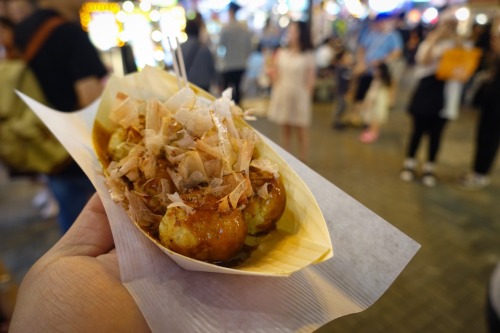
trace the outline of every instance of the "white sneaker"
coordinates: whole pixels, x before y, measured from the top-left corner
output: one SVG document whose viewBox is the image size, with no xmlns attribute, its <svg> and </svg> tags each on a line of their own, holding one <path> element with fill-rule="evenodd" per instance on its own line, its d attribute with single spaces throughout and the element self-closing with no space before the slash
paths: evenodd
<svg viewBox="0 0 500 333">
<path fill-rule="evenodd" d="M 483 188 L 489 185 L 491 181 L 490 181 L 489 177 L 482 175 L 481 175 L 474 173 L 468 173 L 458 178 L 458 184 L 460 188 L 467 190 L 478 190 Z"/>
<path fill-rule="evenodd" d="M 43 188 L 33 197 L 32 201 L 32 205 L 37 208 L 41 208 L 42 207 L 50 201 L 52 195 L 51 194 L 49 189 L 47 188 Z"/>
<path fill-rule="evenodd" d="M 406 182 L 410 182 L 414 180 L 416 178 L 416 174 L 414 169 L 408 168 L 404 168 L 400 173 L 400 179 Z"/>
<path fill-rule="evenodd" d="M 434 174 L 429 172 L 424 174 L 423 175 L 421 180 L 423 185 L 427 187 L 435 187 L 437 183 L 437 180 Z"/>
<path fill-rule="evenodd" d="M 50 197 L 49 201 L 45 203 L 45 205 L 41 207 L 40 211 L 39 212 L 40 216 L 44 219 L 51 219 L 57 217 L 59 213 L 59 206 L 56 200 L 52 197 Z"/>
</svg>

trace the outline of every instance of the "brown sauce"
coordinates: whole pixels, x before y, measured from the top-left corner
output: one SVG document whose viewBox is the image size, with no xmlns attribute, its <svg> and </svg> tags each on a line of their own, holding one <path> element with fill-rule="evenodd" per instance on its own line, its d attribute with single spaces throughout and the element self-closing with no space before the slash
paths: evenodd
<svg viewBox="0 0 500 333">
<path fill-rule="evenodd" d="M 104 169 L 108 167 L 112 159 L 107 150 L 108 145 L 112 134 L 103 126 L 99 122 L 95 122 L 92 135 L 93 144 L 98 158 Z M 238 266 L 248 259 L 252 253 L 258 246 L 251 246 L 244 244 L 241 250 L 235 256 L 228 260 L 223 262 L 213 262 L 213 264 L 230 268 Z M 158 224 L 154 224 L 145 226 L 135 222 L 141 229 L 144 232 L 161 244 L 159 234 Z M 145 201 L 148 207 L 151 211 L 155 211 L 148 203 L 146 199 Z M 127 206 L 123 208 L 127 210 Z M 260 236 L 265 236 L 266 233 Z"/>
</svg>

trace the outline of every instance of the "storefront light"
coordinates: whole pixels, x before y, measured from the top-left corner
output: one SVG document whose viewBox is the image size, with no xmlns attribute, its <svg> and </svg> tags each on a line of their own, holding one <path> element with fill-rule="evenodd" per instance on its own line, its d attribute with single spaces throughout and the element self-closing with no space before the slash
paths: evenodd
<svg viewBox="0 0 500 333">
<path fill-rule="evenodd" d="M 80 12 L 80 20 L 82 27 L 85 31 L 88 31 L 89 25 L 93 19 L 93 14 L 104 13 L 111 13 L 114 15 L 120 11 L 120 5 L 117 3 L 95 2 L 85 2 L 82 6 Z M 121 30 L 121 25 L 120 28 Z"/>
<path fill-rule="evenodd" d="M 466 21 L 469 19 L 470 15 L 470 11 L 469 9 L 465 7 L 462 7 L 458 9 L 457 10 L 455 13 L 455 17 L 460 21 Z"/>
<path fill-rule="evenodd" d="M 217 56 L 223 58 L 225 56 L 226 52 L 226 48 L 224 46 L 220 45 L 221 46 L 217 47 Z"/>
<path fill-rule="evenodd" d="M 130 40 L 130 37 L 128 33 L 124 31 L 122 31 L 118 34 L 118 38 L 121 42 L 126 43 Z"/>
<path fill-rule="evenodd" d="M 401 7 L 404 1 L 398 0 L 369 0 L 368 2 L 369 8 L 378 13 L 386 13 L 391 12 Z"/>
<path fill-rule="evenodd" d="M 423 14 L 422 17 L 422 21 L 427 24 L 435 23 L 437 21 L 439 14 L 437 9 L 433 7 L 429 7 L 431 8 L 426 9 Z"/>
<path fill-rule="evenodd" d="M 151 9 L 151 3 L 149 1 L 145 0 L 141 1 L 141 2 L 139 6 L 141 10 L 145 12 L 149 12 Z"/>
<path fill-rule="evenodd" d="M 229 5 L 230 1 L 231 0 L 201 0 L 197 2 L 199 11 L 204 12 L 213 12 L 211 11 L 219 12 L 225 9 Z"/>
<path fill-rule="evenodd" d="M 367 16 L 367 11 L 365 6 L 358 0 L 345 0 L 345 6 L 348 12 L 353 16 L 357 18 L 363 18 Z"/>
<path fill-rule="evenodd" d="M 123 10 L 128 13 L 130 13 L 134 11 L 135 7 L 134 3 L 131 1 L 125 1 L 122 6 Z"/>
<path fill-rule="evenodd" d="M 165 55 L 164 51 L 160 50 L 156 50 L 153 55 L 154 59 L 159 62 L 161 62 L 165 59 Z"/>
<path fill-rule="evenodd" d="M 339 14 L 341 10 L 341 7 L 336 3 L 332 1 L 330 1 L 326 3 L 325 7 L 325 11 L 330 15 L 334 16 Z"/>
<path fill-rule="evenodd" d="M 122 23 L 125 22 L 127 15 L 124 11 L 118 11 L 120 12 L 116 13 L 115 18 L 117 21 Z"/>
<path fill-rule="evenodd" d="M 94 13 L 93 18 L 88 27 L 89 29 L 89 36 L 94 45 L 99 49 L 104 51 L 108 50 L 113 47 L 117 46 L 118 36 L 119 32 L 119 27 L 116 22 L 113 13 L 107 12 Z"/>
<path fill-rule="evenodd" d="M 153 30 L 155 31 L 152 31 L 151 35 L 151 39 L 156 42 L 160 42 L 161 41 L 163 37 L 162 32 L 158 30 Z"/>
<path fill-rule="evenodd" d="M 278 14 L 283 15 L 287 14 L 288 12 L 288 5 L 284 3 L 280 3 L 277 8 Z"/>
<path fill-rule="evenodd" d="M 253 22 L 253 27 L 254 25 L 255 29 L 260 30 L 264 28 L 266 24 L 267 20 L 267 16 L 265 12 L 261 11 L 259 11 L 255 13 L 255 14 Z"/>
<path fill-rule="evenodd" d="M 430 5 L 436 7 L 442 7 L 446 5 L 447 5 L 448 1 L 446 0 L 430 0 Z"/>
<path fill-rule="evenodd" d="M 186 42 L 188 39 L 188 37 L 186 33 L 185 32 L 181 32 L 179 35 L 178 40 L 179 38 L 179 43 L 181 44 Z"/>
<path fill-rule="evenodd" d="M 477 24 L 484 25 L 488 23 L 488 16 L 486 14 L 482 13 L 481 13 L 476 16 L 475 20 Z"/>
<path fill-rule="evenodd" d="M 290 18 L 286 16 L 284 16 L 280 18 L 278 23 L 280 27 L 280 28 L 284 29 L 285 28 L 289 25 L 290 21 Z"/>
<path fill-rule="evenodd" d="M 406 17 L 407 20 L 409 24 L 414 25 L 418 24 L 422 17 L 422 13 L 417 9 L 411 9 L 413 10 L 409 11 Z"/>
<path fill-rule="evenodd" d="M 161 18 L 161 13 L 157 10 L 152 10 L 149 14 L 149 16 L 150 20 L 154 22 L 158 22 Z"/>
</svg>

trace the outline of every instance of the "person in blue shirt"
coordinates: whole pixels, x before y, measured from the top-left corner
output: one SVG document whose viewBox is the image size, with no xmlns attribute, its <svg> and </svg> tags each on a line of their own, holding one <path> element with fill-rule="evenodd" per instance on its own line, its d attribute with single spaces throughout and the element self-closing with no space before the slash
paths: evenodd
<svg viewBox="0 0 500 333">
<path fill-rule="evenodd" d="M 357 87 L 354 97 L 354 106 L 351 111 L 350 118 L 353 125 L 361 124 L 361 109 L 363 101 L 373 79 L 373 72 L 380 64 L 384 63 L 391 67 L 391 64 L 402 56 L 403 43 L 400 35 L 395 29 L 395 23 L 392 17 L 379 14 L 370 24 L 368 29 L 364 30 L 360 35 L 358 48 L 356 51 L 356 63 L 354 69 L 354 75 L 357 81 Z"/>
</svg>

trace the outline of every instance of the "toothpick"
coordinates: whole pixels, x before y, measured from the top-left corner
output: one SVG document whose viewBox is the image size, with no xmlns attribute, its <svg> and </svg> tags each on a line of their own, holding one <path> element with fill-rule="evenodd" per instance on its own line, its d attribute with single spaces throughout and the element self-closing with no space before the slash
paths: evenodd
<svg viewBox="0 0 500 333">
<path fill-rule="evenodd" d="M 183 58 L 182 50 L 180 44 L 180 43 L 177 37 L 175 37 L 175 39 L 177 46 L 177 53 L 179 61 L 180 69 L 184 86 L 187 86 L 187 81 L 188 83 L 186 70 Z"/>
<path fill-rule="evenodd" d="M 167 35 L 167 39 L 171 55 L 172 55 L 173 65 L 177 80 L 177 82 L 179 90 L 182 88 L 183 84 L 181 83 L 180 76 L 179 67 L 175 51 L 171 42 L 170 36 L 169 38 Z"/>
</svg>

